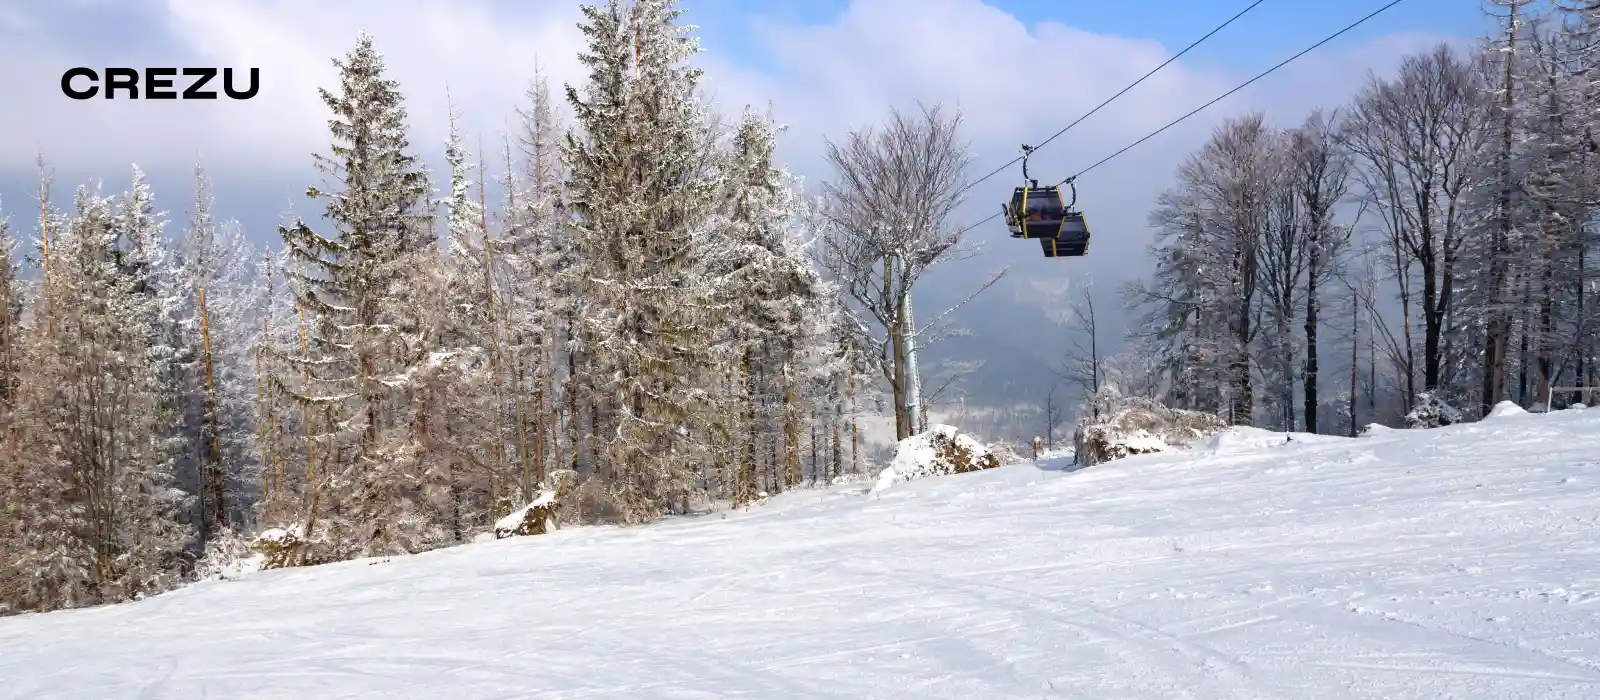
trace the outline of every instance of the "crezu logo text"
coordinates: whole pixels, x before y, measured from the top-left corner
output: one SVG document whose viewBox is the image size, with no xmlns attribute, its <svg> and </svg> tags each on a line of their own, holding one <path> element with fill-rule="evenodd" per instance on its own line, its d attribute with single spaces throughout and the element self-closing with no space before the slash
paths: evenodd
<svg viewBox="0 0 1600 700">
<path fill-rule="evenodd" d="M 105 68 L 103 81 L 100 73 L 89 67 L 75 67 L 66 71 L 61 77 L 61 89 L 66 96 L 79 100 L 92 99 L 103 91 L 105 99 L 116 99 L 118 92 L 124 92 L 126 99 L 185 99 L 218 100 L 218 91 L 206 87 L 219 73 L 218 68 L 146 68 L 142 70 L 124 67 Z M 219 71 L 223 74 L 222 91 L 229 99 L 247 100 L 256 96 L 259 88 L 259 68 L 250 68 L 248 86 L 242 90 L 235 87 L 234 68 L 226 68 Z M 190 80 L 186 88 L 179 92 L 176 84 L 179 74 Z M 141 95 L 141 76 L 144 90 Z"/>
</svg>

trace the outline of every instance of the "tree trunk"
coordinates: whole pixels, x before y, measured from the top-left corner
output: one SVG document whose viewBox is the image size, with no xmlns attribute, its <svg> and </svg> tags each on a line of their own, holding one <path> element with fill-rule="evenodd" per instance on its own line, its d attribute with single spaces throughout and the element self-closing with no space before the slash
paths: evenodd
<svg viewBox="0 0 1600 700">
<path fill-rule="evenodd" d="M 1552 395 L 1555 343 L 1554 255 L 1557 244 L 1554 221 L 1546 221 L 1540 276 L 1540 298 L 1538 306 L 1538 332 L 1536 340 L 1536 350 L 1537 380 L 1535 392 L 1535 402 L 1542 405 L 1545 412 L 1554 410 Z"/>
<path fill-rule="evenodd" d="M 1490 315 L 1485 334 L 1483 379 L 1480 397 L 1480 415 L 1486 416 L 1493 406 L 1505 398 L 1506 385 L 1505 368 L 1507 341 L 1511 326 L 1508 311 L 1505 307 L 1507 251 L 1512 225 L 1512 192 L 1511 161 L 1514 145 L 1513 111 L 1514 105 L 1514 73 L 1518 3 L 1513 3 L 1509 8 L 1510 19 L 1507 31 L 1507 51 L 1501 54 L 1504 59 L 1498 168 L 1499 189 L 1497 221 L 1490 247 L 1490 280 L 1487 303 Z"/>
<path fill-rule="evenodd" d="M 1318 382 L 1320 369 L 1318 348 L 1319 314 L 1319 278 L 1321 274 L 1321 243 L 1319 231 L 1314 231 L 1311 237 L 1307 276 L 1305 317 L 1303 327 L 1306 344 L 1306 356 L 1302 379 L 1304 432 L 1318 434 Z"/>
<path fill-rule="evenodd" d="M 1359 318 L 1360 306 L 1358 300 L 1353 300 L 1352 307 L 1351 346 L 1349 380 L 1349 398 L 1348 402 L 1349 418 L 1349 437 L 1355 437 L 1359 434 L 1357 410 L 1358 403 L 1359 341 Z"/>
<path fill-rule="evenodd" d="M 581 473 L 580 445 L 583 441 L 580 435 L 579 390 L 580 384 L 577 369 L 577 354 L 573 348 L 575 337 L 575 314 L 569 310 L 566 314 L 565 325 L 567 356 L 566 401 L 568 443 L 570 452 L 569 468 L 576 473 Z"/>
<path fill-rule="evenodd" d="M 830 432 L 831 452 L 828 472 L 825 476 L 826 484 L 842 472 L 842 460 L 841 427 L 843 415 L 843 402 L 836 402 L 830 424 Z"/>
<path fill-rule="evenodd" d="M 896 427 L 896 440 L 903 440 L 911 434 L 906 407 L 907 376 L 903 317 L 904 307 L 902 301 L 896 299 L 893 317 L 888 325 L 892 366 L 892 370 L 890 380 Z M 886 255 L 884 261 L 884 290 L 886 299 L 895 299 L 893 279 L 896 268 L 896 258 L 892 255 Z"/>
<path fill-rule="evenodd" d="M 856 415 L 859 409 L 857 402 L 855 385 L 852 380 L 849 393 L 850 409 L 850 419 L 849 423 L 850 443 L 851 465 L 852 473 L 860 474 L 863 470 L 859 444 L 859 430 Z"/>
<path fill-rule="evenodd" d="M 1519 341 L 1519 370 L 1518 393 L 1519 403 L 1524 406 L 1530 405 L 1529 383 L 1530 335 L 1532 328 L 1532 291 L 1531 274 L 1525 271 L 1522 275 L 1522 299 L 1523 321 Z"/>
<path fill-rule="evenodd" d="M 800 437 L 795 385 L 790 368 L 785 366 L 782 377 L 785 384 L 784 399 L 784 457 L 782 486 L 786 488 L 794 486 L 800 483 L 802 475 L 799 439 Z"/>
</svg>

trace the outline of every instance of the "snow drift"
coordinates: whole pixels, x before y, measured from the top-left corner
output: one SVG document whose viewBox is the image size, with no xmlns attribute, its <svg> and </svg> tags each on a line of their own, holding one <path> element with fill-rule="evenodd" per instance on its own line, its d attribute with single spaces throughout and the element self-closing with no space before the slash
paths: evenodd
<svg viewBox="0 0 1600 700">
<path fill-rule="evenodd" d="M 1600 478 L 1600 410 L 1525 415 L 1435 429 L 1378 431 L 1357 440 L 1242 431 L 1188 450 L 1140 456 L 1072 472 L 1025 464 L 897 485 L 894 498 L 862 498 L 859 487 L 784 493 L 762 509 L 632 528 L 573 528 L 408 556 L 254 573 L 235 580 L 205 582 L 136 603 L 0 619 L 0 699 L 189 700 L 195 698 L 678 698 L 701 697 L 962 700 L 977 698 L 1398 699 L 1590 700 L 1600 694 Z"/>
</svg>

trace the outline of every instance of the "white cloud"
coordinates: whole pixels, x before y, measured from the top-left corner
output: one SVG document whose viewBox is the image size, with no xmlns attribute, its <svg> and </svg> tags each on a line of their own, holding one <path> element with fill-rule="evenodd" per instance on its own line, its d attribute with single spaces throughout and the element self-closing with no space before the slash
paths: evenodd
<svg viewBox="0 0 1600 700">
<path fill-rule="evenodd" d="M 539 62 L 555 83 L 579 78 L 576 54 L 581 45 L 575 10 L 541 2 L 533 15 L 508 22 L 492 16 L 485 2 L 430 3 L 395 0 L 323 3 L 266 0 L 220 3 L 207 0 L 168 0 L 159 16 L 172 34 L 167 44 L 116 58 L 112 65 L 228 66 L 261 68 L 261 92 L 251 101 L 69 100 L 59 92 L 59 77 L 68 66 L 100 66 L 85 48 L 18 35 L 0 43 L 0 64 L 14 66 L 0 76 L 0 86 L 28 109 L 7 111 L 0 119 L 0 162 L 10 167 L 30 162 L 37 148 L 63 170 L 121 170 L 132 160 L 152 171 L 188 167 L 198 151 L 220 172 L 282 175 L 309 169 L 309 153 L 325 148 L 327 114 L 316 88 L 336 86 L 336 72 L 330 60 L 347 52 L 361 29 L 370 30 L 406 96 L 418 148 L 436 151 L 444 133 L 446 86 L 467 117 L 467 132 L 481 131 L 486 139 L 495 139 Z"/>
<path fill-rule="evenodd" d="M 85 46 L 15 29 L 37 23 L 8 4 L 0 16 L 0 90 L 26 108 L 0 112 L 0 173 L 30 169 L 36 148 L 65 171 L 119 175 L 134 161 L 153 173 L 184 174 L 198 152 L 222 178 L 259 179 L 268 190 L 299 191 L 311 178 L 309 153 L 326 148 L 326 114 L 315 89 L 336 84 L 330 58 L 346 53 L 360 29 L 371 31 L 408 98 L 416 145 L 433 160 L 445 133 L 445 85 L 466 115 L 467 134 L 481 133 L 491 154 L 538 61 L 556 86 L 582 79 L 576 2 L 519 3 L 512 17 L 483 1 L 363 0 L 336 3 L 284 0 L 169 0 L 153 17 L 171 32 L 167 43 L 117 57 L 119 64 L 261 67 L 261 95 L 247 102 L 71 100 L 59 94 L 59 75 L 67 66 L 104 64 L 108 59 Z M 776 68 L 758 72 L 725 55 L 703 55 L 711 87 L 727 112 L 772 101 L 778 118 L 791 126 L 783 151 L 796 170 L 812 179 L 826 175 L 820 159 L 824 137 L 878 121 L 887 105 L 942 102 L 963 109 L 976 156 L 973 175 L 985 174 L 1016 155 L 1019 143 L 1037 143 L 1170 56 L 1172 49 L 1147 39 L 1092 34 L 1054 21 L 1027 27 L 1012 15 L 976 0 L 857 0 L 836 21 L 816 27 L 759 22 L 751 28 Z M 1085 177 L 1082 202 L 1096 226 L 1095 251 L 1111 261 L 1138 255 L 1146 240 L 1143 212 L 1180 160 L 1225 116 L 1261 107 L 1283 123 L 1297 122 L 1312 105 L 1343 103 L 1372 67 L 1382 69 L 1431 38 L 1403 35 L 1353 47 L 1327 47 Z M 1083 167 L 1232 87 L 1250 75 L 1178 61 L 1045 148 L 1033 161 L 1036 177 L 1053 180 Z M 1014 168 L 975 188 L 966 216 L 988 216 L 1021 176 Z M 1041 260 L 1033 246 L 999 245 L 1000 258 L 1055 272 L 1068 263 Z M 980 234 L 1009 244 L 996 225 Z"/>
</svg>

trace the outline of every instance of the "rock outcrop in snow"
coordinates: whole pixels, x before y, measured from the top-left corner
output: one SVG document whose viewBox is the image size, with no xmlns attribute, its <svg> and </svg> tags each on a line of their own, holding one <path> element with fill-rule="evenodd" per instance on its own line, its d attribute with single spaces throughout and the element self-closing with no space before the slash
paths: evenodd
<svg viewBox="0 0 1600 700">
<path fill-rule="evenodd" d="M 1228 428 L 1227 423 L 1214 414 L 1166 407 L 1144 398 L 1123 396 L 1113 390 L 1103 390 L 1100 395 L 1092 399 L 1090 409 L 1099 408 L 1099 419 L 1089 412 L 1081 418 L 1073 436 L 1077 464 L 1088 466 L 1134 455 L 1155 453 L 1188 446 L 1195 440 L 1211 436 Z"/>
<path fill-rule="evenodd" d="M 502 539 L 515 536 L 525 536 L 545 534 L 551 526 L 559 530 L 559 524 L 556 514 L 558 503 L 555 490 L 541 490 L 533 501 L 500 519 L 495 524 L 493 531 L 495 539 Z"/>
<path fill-rule="evenodd" d="M 895 456 L 890 465 L 881 472 L 873 491 L 879 491 L 900 483 L 930 476 L 949 475 L 995 468 L 1001 466 L 1000 460 L 978 440 L 961 433 L 954 426 L 938 424 L 923 433 L 906 438 L 897 444 Z"/>
</svg>

